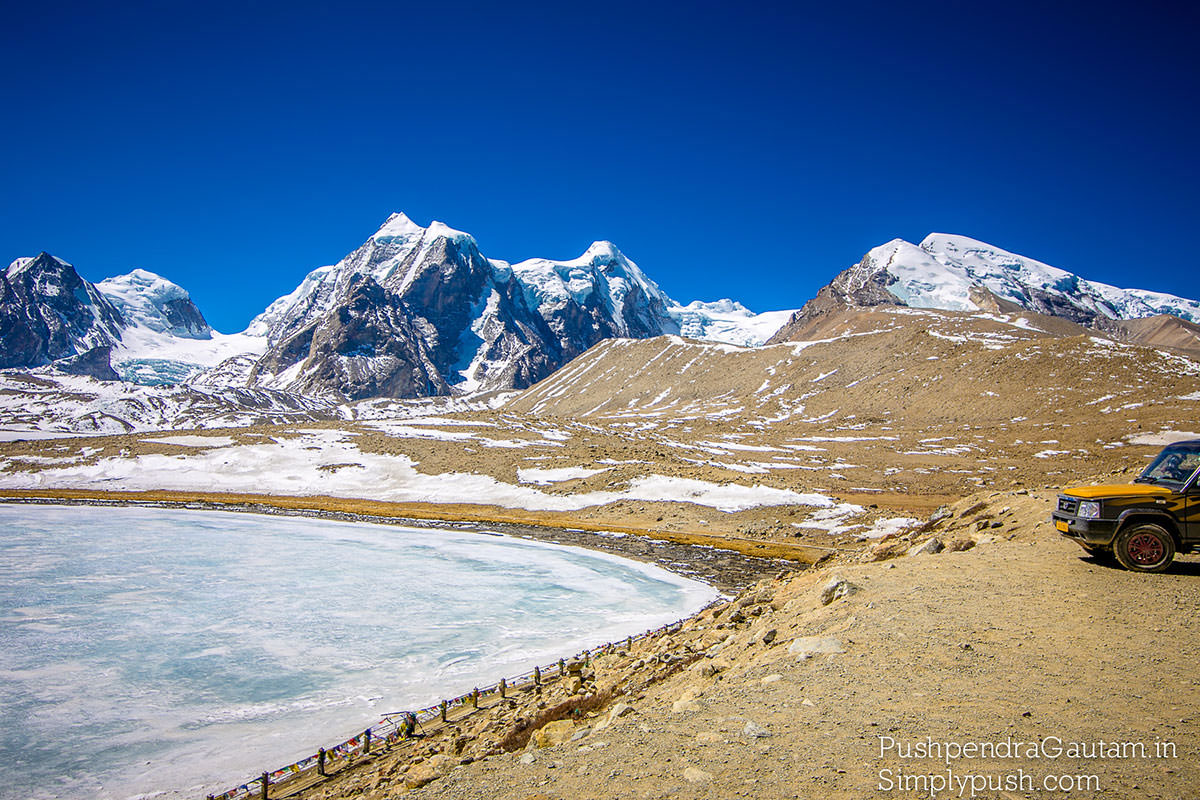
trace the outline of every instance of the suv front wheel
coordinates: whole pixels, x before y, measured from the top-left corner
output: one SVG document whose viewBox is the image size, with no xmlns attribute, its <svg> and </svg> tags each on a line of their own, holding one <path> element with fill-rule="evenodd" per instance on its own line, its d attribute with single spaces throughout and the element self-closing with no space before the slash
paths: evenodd
<svg viewBox="0 0 1200 800">
<path fill-rule="evenodd" d="M 1114 542 L 1114 554 L 1121 565 L 1130 570 L 1144 572 L 1162 572 L 1168 569 L 1175 555 L 1175 543 L 1170 533 L 1159 525 L 1146 523 L 1132 525 L 1122 530 L 1117 536 Z"/>
</svg>

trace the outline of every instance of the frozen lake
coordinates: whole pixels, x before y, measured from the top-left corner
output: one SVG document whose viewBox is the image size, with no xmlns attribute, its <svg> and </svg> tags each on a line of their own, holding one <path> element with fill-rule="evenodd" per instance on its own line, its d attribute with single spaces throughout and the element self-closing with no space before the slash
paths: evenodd
<svg viewBox="0 0 1200 800">
<path fill-rule="evenodd" d="M 123 798 L 166 790 L 164 797 L 204 797 L 284 765 L 375 724 L 382 713 L 421 707 L 590 647 L 684 617 L 716 597 L 714 589 L 655 567 L 587 550 L 493 535 L 221 512 L 61 506 L 0 506 L 0 762 L 6 766 L 0 798 Z"/>
</svg>

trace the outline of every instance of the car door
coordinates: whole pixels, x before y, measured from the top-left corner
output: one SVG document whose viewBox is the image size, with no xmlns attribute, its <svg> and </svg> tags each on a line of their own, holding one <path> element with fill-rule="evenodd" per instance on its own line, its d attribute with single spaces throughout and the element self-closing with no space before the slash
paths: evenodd
<svg viewBox="0 0 1200 800">
<path fill-rule="evenodd" d="M 1186 492 L 1182 520 L 1185 530 L 1180 532 L 1184 542 L 1200 543 L 1200 471 L 1193 478 Z"/>
</svg>

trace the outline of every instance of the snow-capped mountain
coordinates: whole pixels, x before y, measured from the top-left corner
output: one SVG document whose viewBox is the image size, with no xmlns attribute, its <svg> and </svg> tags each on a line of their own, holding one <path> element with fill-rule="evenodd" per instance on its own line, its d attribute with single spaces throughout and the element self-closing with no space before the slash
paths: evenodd
<svg viewBox="0 0 1200 800">
<path fill-rule="evenodd" d="M 448 394 L 455 383 L 469 389 L 525 385 L 548 373 L 555 361 L 554 342 L 525 306 L 522 291 L 508 267 L 482 257 L 473 237 L 436 222 L 423 229 L 401 214 L 394 214 L 359 248 L 334 265 L 319 268 L 310 273 L 293 292 L 272 303 L 247 329 L 247 333 L 267 336 L 269 347 L 248 373 L 249 384 L 313 394 L 337 394 L 353 399 L 382 396 L 405 397 Z"/>
<path fill-rule="evenodd" d="M 125 320 L 126 325 L 184 338 L 201 339 L 210 337 L 213 331 L 183 288 L 153 273 L 140 269 L 135 269 L 128 274 L 106 279 L 96 284 L 96 288 L 116 306 Z"/>
<path fill-rule="evenodd" d="M 221 334 L 210 327 L 186 290 L 167 279 L 142 269 L 135 269 L 130 273 L 101 281 L 95 286 L 121 313 L 125 321 L 120 342 L 114 345 L 112 357 L 114 367 L 124 380 L 146 385 L 175 384 L 238 355 L 262 353 L 267 345 L 264 337 L 244 334 Z"/>
<path fill-rule="evenodd" d="M 44 252 L 36 257 L 16 259 L 5 271 L 0 286 L 0 367 L 33 367 L 61 361 L 61 370 L 108 378 L 112 375 L 109 363 L 123 379 L 146 384 L 177 383 L 238 353 L 261 352 L 266 345 L 263 339 L 240 335 L 226 336 L 213 331 L 182 287 L 142 269 L 94 284 L 81 278 L 71 264 Z"/>
<path fill-rule="evenodd" d="M 1120 288 L 1087 280 L 1069 272 L 965 236 L 932 233 L 917 246 L 897 238 L 868 252 L 859 263 L 842 272 L 780 330 L 774 341 L 782 341 L 803 322 L 836 307 L 894 305 L 956 311 L 1024 310 L 1061 318 L 1106 332 L 1125 332 L 1128 321 L 1166 314 L 1193 323 L 1200 323 L 1200 302 L 1156 292 Z"/>
<path fill-rule="evenodd" d="M 0 288 L 0 344 L 6 357 L 0 366 L 29 367 L 89 354 L 61 367 L 110 379 L 109 362 L 123 380 L 150 385 L 189 382 L 201 387 L 248 386 L 354 399 L 462 394 L 530 386 L 604 338 L 641 338 L 673 333 L 742 345 L 761 344 L 790 312 L 756 315 L 735 302 L 676 304 L 610 241 L 594 242 L 579 258 L 568 260 L 532 259 L 513 264 L 483 256 L 474 237 L 436 221 L 423 228 L 403 214 L 393 214 L 365 243 L 336 264 L 313 269 L 293 291 L 275 301 L 240 334 L 224 335 L 213 330 L 182 287 L 140 268 L 94 285 L 81 279 L 69 263 L 45 254 L 12 262 Z"/>
<path fill-rule="evenodd" d="M 110 345 L 119 340 L 124 321 L 119 311 L 94 285 L 82 279 L 71 264 L 44 252 L 35 257 L 17 259 L 8 266 L 0 278 L 0 368 L 44 365 L 56 360 L 81 354 L 94 348 Z"/>
<path fill-rule="evenodd" d="M 645 338 L 673 328 L 675 324 L 668 309 L 675 304 L 630 260 L 610 242 L 598 241 L 593 243 L 581 257 L 567 261 L 532 259 L 510 266 L 514 276 L 522 287 L 527 306 L 535 310 L 559 336 L 570 335 L 571 315 L 564 315 L 562 310 L 572 307 L 590 310 L 593 324 L 611 323 L 612 335 L 628 338 Z"/>
<path fill-rule="evenodd" d="M 673 301 L 611 242 L 595 242 L 578 258 L 570 260 L 531 259 L 514 264 L 483 256 L 474 237 L 436 221 L 423 228 L 403 214 L 393 214 L 364 244 L 336 264 L 313 269 L 293 292 L 276 300 L 247 327 L 246 335 L 265 337 L 270 344 L 259 360 L 233 359 L 199 380 L 207 384 L 238 383 L 316 394 L 333 393 L 349 398 L 424 396 L 519 388 L 531 385 L 605 338 L 642 338 L 680 332 L 683 324 L 704 338 L 733 336 L 737 342 L 762 341 L 762 320 L 731 302 L 683 307 Z"/>
</svg>

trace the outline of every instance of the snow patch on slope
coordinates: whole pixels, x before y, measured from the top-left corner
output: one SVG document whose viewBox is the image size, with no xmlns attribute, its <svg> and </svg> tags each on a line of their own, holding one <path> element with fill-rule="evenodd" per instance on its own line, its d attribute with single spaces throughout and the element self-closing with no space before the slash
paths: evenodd
<svg viewBox="0 0 1200 800">
<path fill-rule="evenodd" d="M 20 472 L 0 473 L 0 488 L 99 487 L 124 490 L 155 489 L 268 492 L 273 494 L 360 497 L 364 486 L 371 486 L 373 499 L 395 502 L 485 504 L 532 510 L 571 511 L 618 501 L 686 502 L 731 512 L 767 505 L 798 505 L 832 509 L 841 507 L 826 495 L 798 492 L 759 485 L 724 484 L 652 474 L 635 479 L 623 491 L 599 491 L 574 494 L 552 494 L 473 473 L 423 474 L 408 456 L 362 452 L 354 445 L 354 436 L 343 431 L 316 429 L 296 432 L 302 435 L 261 444 L 222 447 L 179 455 L 148 454 L 130 458 L 103 458 L 92 464 L 49 469 L 34 473 Z"/>
</svg>

